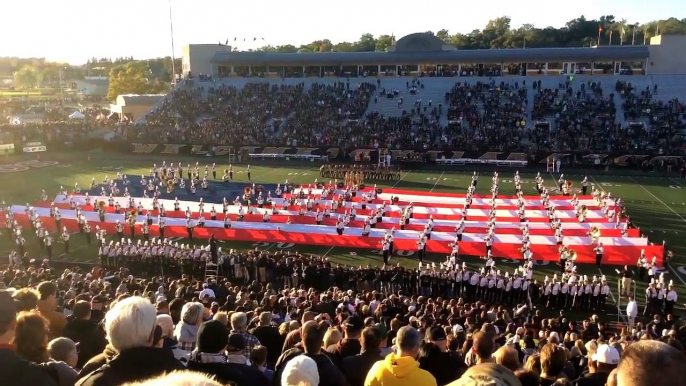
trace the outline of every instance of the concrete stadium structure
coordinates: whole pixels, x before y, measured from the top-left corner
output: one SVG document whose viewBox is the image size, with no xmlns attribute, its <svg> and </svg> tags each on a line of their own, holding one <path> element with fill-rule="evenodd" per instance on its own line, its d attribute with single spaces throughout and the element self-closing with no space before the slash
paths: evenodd
<svg viewBox="0 0 686 386">
<path fill-rule="evenodd" d="M 428 34 L 416 33 L 402 38 L 387 52 L 272 53 L 264 52 L 232 52 L 231 47 L 214 44 L 184 46 L 183 68 L 184 74 L 209 75 L 216 77 L 255 76 L 274 77 L 377 76 L 398 76 L 511 75 L 622 75 L 626 74 L 681 75 L 686 73 L 686 36 L 657 36 L 652 38 L 649 45 L 636 45 L 566 48 L 497 49 L 485 50 L 459 50 Z"/>
</svg>

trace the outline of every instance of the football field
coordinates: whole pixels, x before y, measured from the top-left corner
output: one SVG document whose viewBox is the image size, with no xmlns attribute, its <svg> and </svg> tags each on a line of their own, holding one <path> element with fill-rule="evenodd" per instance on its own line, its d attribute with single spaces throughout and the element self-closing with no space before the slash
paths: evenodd
<svg viewBox="0 0 686 386">
<path fill-rule="evenodd" d="M 222 161 L 218 158 L 152 155 L 144 156 L 90 152 L 77 155 L 48 153 L 41 155 L 40 159 L 19 155 L 0 158 L 0 199 L 9 204 L 22 205 L 38 201 L 44 188 L 50 198 L 54 197 L 62 186 L 71 191 L 76 181 L 83 188 L 89 187 L 92 177 L 101 184 L 107 174 L 112 179 L 118 172 L 129 176 L 134 184 L 143 175 L 148 175 L 153 164 L 161 165 L 163 161 L 183 164 L 199 162 L 202 169 L 206 163 Z M 591 183 L 623 199 L 632 220 L 654 244 L 665 242 L 667 249 L 673 251 L 675 258 L 664 266 L 666 281 L 673 280 L 680 296 L 686 296 L 686 182 L 673 175 L 635 172 L 631 175 L 620 176 L 613 172 L 598 171 L 587 175 Z M 400 181 L 378 181 L 379 188 L 392 188 L 441 193 L 465 193 L 471 181 L 471 171 L 463 166 L 460 171 L 446 169 L 442 171 L 403 170 Z M 296 250 L 304 254 L 324 255 L 335 263 L 357 266 L 366 264 L 382 265 L 381 252 L 362 249 L 277 243 L 225 241 L 221 245 L 223 249 Z M 297 184 L 313 183 L 315 179 L 321 180 L 318 163 L 306 164 L 285 161 L 279 165 L 251 165 L 252 182 L 259 184 L 274 184 L 288 181 Z M 88 245 L 83 237 L 76 234 L 71 238 L 71 252 L 64 255 L 63 245 L 57 243 L 53 248 L 53 259 L 69 263 L 94 264 L 98 262 L 96 244 Z M 610 279 L 614 295 L 608 300 L 608 305 L 622 301 L 619 308 L 624 309 L 625 299 L 618 299 L 616 266 L 605 266 L 599 270 L 593 265 L 579 265 L 578 272 L 589 277 L 605 275 Z M 517 169 L 504 167 L 499 170 L 501 180 L 500 195 L 511 195 L 515 193 L 512 178 Z M 537 261 L 533 276 L 540 281 L 558 272 L 560 268 L 554 262 Z M 417 267 L 415 251 L 397 250 L 391 261 L 409 267 Z M 244 186 L 248 183 L 245 165 L 233 165 L 236 186 Z M 520 264 L 518 260 L 497 259 L 497 268 L 511 273 Z M 478 186 L 476 194 L 489 195 L 491 172 L 481 174 L 483 180 Z M 534 173 L 520 172 L 525 190 L 534 195 Z M 36 239 L 27 234 L 27 249 L 32 257 L 42 258 Z M 5 257 L 14 246 L 5 234 L 0 239 L 0 255 Z M 574 187 L 579 187 L 584 175 L 563 171 L 565 178 L 574 181 Z M 541 173 L 549 187 L 555 187 L 559 174 Z M 637 298 L 642 309 L 646 283 L 636 285 Z M 472 269 L 483 265 L 476 256 L 463 258 Z M 445 255 L 430 255 L 426 258 L 437 263 L 445 260 Z M 613 309 L 605 316 L 607 320 L 618 320 L 617 311 Z M 217 162 L 218 178 L 228 165 Z M 187 239 L 177 239 L 178 243 L 191 243 Z M 686 298 L 681 298 L 677 304 L 683 304 Z M 200 245 L 203 240 L 192 240 Z M 367 185 L 372 185 L 374 181 L 367 181 Z"/>
</svg>

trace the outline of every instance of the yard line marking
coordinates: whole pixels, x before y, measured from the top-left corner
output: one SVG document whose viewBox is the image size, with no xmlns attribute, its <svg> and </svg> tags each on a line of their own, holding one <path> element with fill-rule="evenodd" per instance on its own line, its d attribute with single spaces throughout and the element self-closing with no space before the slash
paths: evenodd
<svg viewBox="0 0 686 386">
<path fill-rule="evenodd" d="M 396 182 L 391 188 L 392 189 L 396 187 L 411 171 L 408 171 L 404 173 L 406 174 L 401 175 L 400 179 L 397 181 Z"/>
<path fill-rule="evenodd" d="M 74 252 L 82 249 L 86 247 L 90 246 L 90 244 L 85 244 L 81 246 L 74 249 L 71 249 L 69 253 L 70 254 Z M 58 259 L 69 254 L 65 253 L 62 253 L 61 255 L 57 256 L 57 260 Z"/>
<path fill-rule="evenodd" d="M 597 186 L 604 192 L 606 192 L 603 186 L 599 184 L 596 180 L 593 175 L 590 175 L 591 178 L 595 184 Z"/>
<path fill-rule="evenodd" d="M 644 190 L 661 203 L 676 215 L 682 220 L 686 223 L 686 219 L 683 217 L 677 212 L 663 201 L 656 196 L 641 184 L 632 177 L 629 177 L 641 186 Z M 686 285 L 686 283 L 682 278 L 678 272 L 677 270 L 673 269 L 669 263 L 665 263 L 665 266 L 673 273 L 674 273 L 677 278 L 681 281 L 683 285 Z"/>
<path fill-rule="evenodd" d="M 616 299 L 613 294 L 612 290 L 610 290 L 610 294 L 609 292 L 611 298 L 614 303 L 618 313 L 624 323 L 628 323 L 626 317 L 622 312 L 619 307 L 620 307 Z M 598 268 L 599 274 L 600 272 L 601 277 L 605 276 L 602 271 L 601 268 Z"/>
<path fill-rule="evenodd" d="M 335 247 L 336 246 L 332 246 L 323 256 L 322 254 L 322 258 L 326 257 Z"/>
<path fill-rule="evenodd" d="M 664 205 L 666 207 L 671 211 L 683 221 L 686 222 L 686 219 L 677 212 L 663 201 L 656 196 L 641 184 L 632 177 L 629 177 L 634 181 L 640 186 L 648 193 L 654 198 Z"/>
<path fill-rule="evenodd" d="M 430 191 L 430 193 L 433 192 L 434 189 L 437 185 L 439 181 L 440 181 L 444 174 L 444 173 L 443 171 L 436 181 Z"/>
</svg>

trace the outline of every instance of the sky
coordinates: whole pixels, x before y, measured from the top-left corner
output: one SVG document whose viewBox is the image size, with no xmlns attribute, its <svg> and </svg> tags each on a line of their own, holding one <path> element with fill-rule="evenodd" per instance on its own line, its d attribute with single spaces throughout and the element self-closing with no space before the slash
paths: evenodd
<svg viewBox="0 0 686 386">
<path fill-rule="evenodd" d="M 258 1 L 214 0 L 70 0 L 64 1 L 42 0 L 3 1 L 0 29 L 0 56 L 39 57 L 52 61 L 84 64 L 89 58 L 133 56 L 136 60 L 172 55 L 169 8 L 171 2 L 175 56 L 180 57 L 183 45 L 222 42 L 238 37 L 238 49 L 245 50 L 267 44 L 275 45 L 292 44 L 297 46 L 328 37 L 332 42 L 355 41 L 364 33 L 376 35 L 393 34 L 398 38 L 414 32 L 446 30 L 463 33 L 483 28 L 489 20 L 506 15 L 510 17 L 514 28 L 528 23 L 540 28 L 549 26 L 560 27 L 570 20 L 583 15 L 590 19 L 611 14 L 618 20 L 641 23 L 672 17 L 686 17 L 686 0 L 665 0 L 659 3 L 634 0 L 579 0 L 564 2 L 551 0 L 526 2 L 506 0 L 490 0 L 481 7 L 463 7 L 466 1 L 378 1 L 348 0 L 341 2 L 328 2 L 308 0 L 283 1 L 265 0 Z M 338 8 L 332 5 L 345 3 L 345 7 Z M 256 36 L 259 42 L 251 42 Z"/>
</svg>

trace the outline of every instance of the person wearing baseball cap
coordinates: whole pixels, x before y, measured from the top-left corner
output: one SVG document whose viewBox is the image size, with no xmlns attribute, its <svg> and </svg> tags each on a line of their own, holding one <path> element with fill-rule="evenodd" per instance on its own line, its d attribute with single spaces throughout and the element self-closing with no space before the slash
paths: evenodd
<svg viewBox="0 0 686 386">
<path fill-rule="evenodd" d="M 439 385 L 445 385 L 460 378 L 467 368 L 462 357 L 457 353 L 448 351 L 447 344 L 447 336 L 444 328 L 438 326 L 434 326 L 426 330 L 424 339 L 424 343 L 421 350 L 419 362 L 420 368 L 429 372 L 433 375 Z"/>
<path fill-rule="evenodd" d="M 37 385 L 58 386 L 58 380 L 49 373 L 46 367 L 39 366 L 17 355 L 11 343 L 15 334 L 16 319 L 18 303 L 8 291 L 0 290 L 0 377 L 2 386 L 20 386 Z"/>
<path fill-rule="evenodd" d="M 575 386 L 603 386 L 607 383 L 609 374 L 618 366 L 620 359 L 620 352 L 615 348 L 606 344 L 601 344 L 591 356 L 591 360 L 589 362 L 589 372 L 574 382 Z"/>
<path fill-rule="evenodd" d="M 331 345 L 326 350 L 331 356 L 334 362 L 338 366 L 340 366 L 343 359 L 347 357 L 356 355 L 361 353 L 362 347 L 360 340 L 361 333 L 364 328 L 364 320 L 358 316 L 349 316 L 342 325 L 343 326 L 344 338 L 335 345 Z"/>
</svg>

